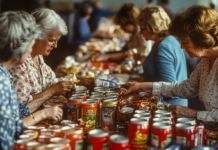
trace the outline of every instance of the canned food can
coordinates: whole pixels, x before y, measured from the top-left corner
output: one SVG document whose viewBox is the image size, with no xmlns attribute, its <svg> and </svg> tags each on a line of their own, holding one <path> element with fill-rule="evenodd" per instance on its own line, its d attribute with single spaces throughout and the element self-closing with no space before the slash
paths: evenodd
<svg viewBox="0 0 218 150">
<path fill-rule="evenodd" d="M 88 136 L 89 145 L 88 146 L 88 150 L 106 150 L 108 149 L 109 137 L 109 133 L 103 130 L 99 129 L 96 129 L 89 131 Z"/>
<path fill-rule="evenodd" d="M 61 129 L 41 129 L 40 134 L 41 135 L 45 135 L 54 137 L 58 137 L 60 135 L 61 131 Z"/>
<path fill-rule="evenodd" d="M 172 122 L 171 119 L 171 118 L 164 117 L 162 118 L 153 118 L 153 122 L 157 122 L 168 121 Z"/>
<path fill-rule="evenodd" d="M 29 130 L 33 130 L 38 132 L 38 136 L 39 134 L 41 129 L 45 129 L 45 127 L 35 126 L 29 126 L 25 129 Z"/>
<path fill-rule="evenodd" d="M 111 137 L 110 135 L 109 146 L 109 150 L 130 150 L 131 148 L 129 141 L 130 140 L 126 137 L 121 135 L 112 135 Z"/>
<path fill-rule="evenodd" d="M 172 112 L 164 110 L 156 110 L 155 113 L 155 115 L 160 114 L 158 115 L 162 115 L 160 117 L 164 115 L 165 116 L 166 115 L 170 115 L 172 119 L 172 122 L 174 122 L 174 114 L 173 116 Z M 157 117 L 158 116 L 156 116 L 156 117 Z"/>
<path fill-rule="evenodd" d="M 102 105 L 101 116 L 102 119 L 101 124 L 102 122 L 101 126 L 104 130 L 115 131 L 116 129 L 116 113 L 117 101 L 110 100 L 108 101 L 104 101 Z"/>
<path fill-rule="evenodd" d="M 193 146 L 194 148 L 195 144 L 195 126 L 194 126 L 187 124 L 181 123 L 177 123 L 175 127 L 175 141 L 179 143 L 184 144 L 186 146 Z"/>
<path fill-rule="evenodd" d="M 201 147 L 205 145 L 204 143 L 205 139 L 205 129 L 204 125 L 198 125 L 198 135 L 199 137 L 198 142 L 198 146 Z"/>
<path fill-rule="evenodd" d="M 103 97 L 103 92 L 92 92 L 91 95 L 102 95 Z"/>
<path fill-rule="evenodd" d="M 16 150 L 26 150 L 27 148 L 27 144 L 29 141 L 30 140 L 21 139 L 16 141 L 16 145 L 15 146 Z"/>
<path fill-rule="evenodd" d="M 171 118 L 171 121 L 174 122 L 174 116 L 170 114 L 156 114 L 155 113 L 154 118 Z"/>
<path fill-rule="evenodd" d="M 62 126 L 69 126 L 73 128 L 75 128 L 77 126 L 77 122 L 76 122 L 69 120 L 62 120 L 61 122 Z"/>
<path fill-rule="evenodd" d="M 61 129 L 63 127 L 60 125 L 51 125 L 47 128 L 50 129 Z"/>
<path fill-rule="evenodd" d="M 147 144 L 149 132 L 149 123 L 148 121 L 144 121 L 140 119 L 141 120 L 135 120 L 137 121 L 132 120 L 130 121 L 128 129 L 128 137 L 130 141 L 131 146 L 131 150 L 136 150 L 147 149 Z"/>
<path fill-rule="evenodd" d="M 65 145 L 66 149 L 67 150 L 71 150 L 70 143 L 70 141 L 71 140 L 58 137 L 54 137 L 56 138 L 51 138 L 50 141 L 50 143 L 58 144 L 62 144 Z"/>
<path fill-rule="evenodd" d="M 84 124 L 84 131 L 89 131 L 96 128 L 96 124 L 97 108 L 97 104 L 92 102 L 83 102 L 81 106 L 81 117 L 83 118 Z"/>
<path fill-rule="evenodd" d="M 61 137 L 64 138 L 68 139 L 72 142 L 70 142 L 71 150 L 82 150 L 83 148 L 83 142 L 84 134 L 82 130 L 77 130 L 71 129 L 73 130 L 62 130 L 62 132 Z"/>
<path fill-rule="evenodd" d="M 198 146 L 199 137 L 198 132 L 198 127 L 196 121 L 196 119 L 194 118 L 178 118 L 177 121 L 177 123 L 183 123 L 187 124 L 192 125 L 195 127 L 195 146 Z"/>
<path fill-rule="evenodd" d="M 77 122 L 80 117 L 81 117 L 80 113 L 82 101 L 83 100 L 79 99 L 69 98 L 68 103 L 68 109 L 67 116 L 68 120 L 70 120 L 74 122 Z"/>
<path fill-rule="evenodd" d="M 157 122 L 158 123 L 154 123 L 152 124 L 151 135 L 151 145 L 155 147 L 162 147 L 160 148 L 164 147 L 165 143 L 166 145 L 167 143 L 172 141 L 172 129 L 171 125 Z"/>
<path fill-rule="evenodd" d="M 100 117 L 101 119 L 100 115 L 100 111 L 101 103 L 100 99 L 93 100 L 91 99 L 92 100 L 87 100 L 87 102 L 91 102 L 96 103 L 97 107 L 96 121 L 96 128 L 99 128 L 101 126 L 98 124 L 102 124 L 101 123 Z"/>
<path fill-rule="evenodd" d="M 133 114 L 133 118 L 146 117 L 150 117 L 150 114 Z"/>
<path fill-rule="evenodd" d="M 49 144 L 50 143 L 50 139 L 54 137 L 55 136 L 47 135 L 40 135 L 38 139 L 38 142 Z"/>
</svg>

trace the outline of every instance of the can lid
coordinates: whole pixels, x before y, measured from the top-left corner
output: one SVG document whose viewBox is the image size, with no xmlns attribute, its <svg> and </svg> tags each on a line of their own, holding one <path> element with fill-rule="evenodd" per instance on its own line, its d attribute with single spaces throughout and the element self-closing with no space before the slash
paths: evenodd
<svg viewBox="0 0 218 150">
<path fill-rule="evenodd" d="M 70 143 L 70 140 L 68 139 L 66 139 L 58 137 L 53 137 L 55 138 L 51 138 L 50 141 L 50 142 L 55 143 Z"/>
<path fill-rule="evenodd" d="M 46 150 L 62 150 L 67 148 L 65 144 L 54 143 L 46 145 Z"/>
<path fill-rule="evenodd" d="M 119 102 L 115 100 L 110 100 L 112 99 L 103 101 L 103 104 L 112 104 L 110 103 L 116 104 Z"/>
<path fill-rule="evenodd" d="M 44 129 L 46 127 L 34 126 L 28 126 L 27 129 L 36 130 Z"/>
<path fill-rule="evenodd" d="M 110 137 L 110 141 L 114 143 L 125 143 L 129 142 L 129 139 L 126 137 L 122 135 L 113 135 L 111 136 Z"/>
<path fill-rule="evenodd" d="M 90 131 L 89 132 L 88 134 L 93 137 L 102 137 L 110 135 L 109 134 L 109 133 L 103 130 L 99 129 L 95 129 Z"/>
<path fill-rule="evenodd" d="M 142 120 L 142 119 L 137 118 L 135 119 L 130 120 L 131 123 L 134 124 L 149 124 L 149 122 L 147 121 Z M 136 119 L 137 119 L 137 120 L 136 121 Z"/>
<path fill-rule="evenodd" d="M 150 111 L 148 110 L 135 110 L 135 113 L 150 113 Z"/>
<path fill-rule="evenodd" d="M 145 121 L 143 119 L 137 118 L 132 118 L 131 117 L 130 122 L 135 121 Z"/>
<path fill-rule="evenodd" d="M 178 118 L 177 121 L 179 123 L 195 123 L 196 121 L 196 119 L 194 118 Z"/>
<path fill-rule="evenodd" d="M 152 124 L 152 125 L 160 129 L 167 129 L 172 128 L 171 125 L 165 123 L 157 122 L 155 123 Z"/>
<path fill-rule="evenodd" d="M 138 115 L 142 116 L 142 115 L 146 116 L 150 116 L 150 113 L 141 113 Z"/>
<path fill-rule="evenodd" d="M 82 96 L 83 96 L 87 93 L 77 93 L 79 94 L 74 94 L 70 97 Z"/>
<path fill-rule="evenodd" d="M 96 105 L 96 103 L 94 102 L 89 102 L 85 101 L 87 102 L 82 102 L 82 105 Z"/>
<path fill-rule="evenodd" d="M 170 118 L 153 118 L 153 121 L 156 122 L 169 121 L 172 119 Z"/>
<path fill-rule="evenodd" d="M 73 134 L 79 134 L 83 133 L 83 130 L 77 129 L 76 130 L 74 129 L 72 130 L 71 130 L 68 132 L 66 133 Z"/>
<path fill-rule="evenodd" d="M 147 116 L 145 116 L 141 117 L 141 115 L 138 119 L 144 120 L 148 121 L 150 119 L 150 115 L 149 117 Z"/>
<path fill-rule="evenodd" d="M 40 146 L 42 144 L 39 142 L 29 142 L 28 141 L 27 146 L 30 147 Z"/>
<path fill-rule="evenodd" d="M 69 120 L 62 120 L 61 123 L 66 124 L 78 124 L 76 122 Z"/>
<path fill-rule="evenodd" d="M 87 102 L 96 102 L 100 101 L 100 99 L 86 99 Z"/>
<path fill-rule="evenodd" d="M 194 129 L 196 127 L 188 124 L 182 123 L 177 123 L 176 125 L 176 129 L 177 128 L 184 130 L 189 129 Z"/>
<path fill-rule="evenodd" d="M 40 140 L 40 138 L 49 139 L 53 137 L 54 136 L 46 135 L 40 135 L 39 138 Z"/>
<path fill-rule="evenodd" d="M 30 141 L 27 139 L 20 139 L 15 142 L 18 144 L 26 144 Z"/>
<path fill-rule="evenodd" d="M 104 93 L 100 92 L 91 92 L 91 95 L 102 95 Z"/>
<path fill-rule="evenodd" d="M 156 109 L 155 114 L 171 114 L 171 112 L 170 111 L 162 110 L 157 110 Z"/>
<path fill-rule="evenodd" d="M 140 116 L 140 114 L 134 114 L 133 117 L 139 118 Z"/>
<path fill-rule="evenodd" d="M 76 101 L 82 101 L 82 97 L 71 97 L 67 100 Z"/>
</svg>

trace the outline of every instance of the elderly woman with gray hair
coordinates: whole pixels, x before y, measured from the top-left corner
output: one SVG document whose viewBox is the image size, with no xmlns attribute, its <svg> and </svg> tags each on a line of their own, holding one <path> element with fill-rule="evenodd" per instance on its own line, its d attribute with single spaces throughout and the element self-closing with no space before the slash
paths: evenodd
<svg viewBox="0 0 218 150">
<path fill-rule="evenodd" d="M 53 10 L 42 8 L 33 11 L 32 15 L 36 20 L 36 22 L 42 32 L 37 38 L 33 47 L 32 53 L 28 56 L 27 60 L 22 64 L 10 70 L 10 72 L 14 79 L 14 83 L 15 89 L 17 93 L 19 103 L 27 104 L 27 107 L 20 107 L 20 112 L 22 117 L 28 116 L 28 115 L 36 110 L 48 99 L 54 95 L 64 95 L 71 90 L 72 86 L 70 82 L 62 81 L 58 82 L 54 72 L 52 71 L 50 67 L 46 65 L 43 59 L 43 56 L 48 56 L 52 50 L 52 49 L 57 47 L 57 43 L 61 36 L 67 34 L 67 27 L 65 23 Z"/>
<path fill-rule="evenodd" d="M 46 118 L 53 119 L 57 117 L 62 116 L 62 110 L 56 106 L 56 107 L 47 108 L 36 112 L 24 118 L 20 119 L 20 115 L 18 106 L 26 107 L 28 105 L 22 104 L 18 104 L 16 92 L 13 85 L 13 79 L 8 70 L 24 63 L 32 51 L 32 48 L 35 42 L 35 39 L 38 33 L 37 26 L 35 20 L 32 16 L 25 12 L 16 11 L 18 12 L 8 12 L 0 13 L 0 43 L 1 41 L 0 50 L 0 149 L 7 150 L 13 147 L 15 140 L 24 129 L 28 126 L 33 125 L 38 122 Z"/>
</svg>

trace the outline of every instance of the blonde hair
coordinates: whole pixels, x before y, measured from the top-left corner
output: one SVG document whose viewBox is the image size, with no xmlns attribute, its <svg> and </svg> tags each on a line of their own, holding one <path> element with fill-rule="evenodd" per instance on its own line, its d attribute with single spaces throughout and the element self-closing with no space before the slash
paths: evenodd
<svg viewBox="0 0 218 150">
<path fill-rule="evenodd" d="M 133 4 L 131 3 L 126 3 L 128 4 L 124 4 L 120 9 L 114 19 L 114 22 L 119 25 L 124 26 L 128 24 L 134 24 L 135 26 L 136 22 L 136 19 L 140 13 L 139 9 Z"/>
<path fill-rule="evenodd" d="M 152 7 L 148 7 L 143 10 L 140 14 L 137 19 L 137 23 L 141 26 L 145 28 L 150 32 L 159 35 L 157 36 L 165 37 L 169 35 L 169 30 L 168 32 L 169 26 L 169 25 L 171 21 L 169 17 L 162 7 L 160 6 L 154 6 Z"/>
<path fill-rule="evenodd" d="M 200 47 L 210 48 L 218 45 L 218 13 L 213 9 L 203 6 L 195 5 L 180 13 L 174 17 L 170 26 L 169 30 L 171 34 L 176 36 L 180 38 L 184 38 L 192 42 L 195 46 Z"/>
</svg>

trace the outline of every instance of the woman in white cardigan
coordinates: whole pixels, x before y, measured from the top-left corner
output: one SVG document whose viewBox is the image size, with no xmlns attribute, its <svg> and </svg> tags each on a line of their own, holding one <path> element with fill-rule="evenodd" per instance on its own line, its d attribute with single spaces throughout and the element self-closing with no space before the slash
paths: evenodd
<svg viewBox="0 0 218 150">
<path fill-rule="evenodd" d="M 199 120 L 210 121 L 218 121 L 218 55 L 218 13 L 214 10 L 204 6 L 197 6 L 197 5 L 189 8 L 185 11 L 181 13 L 174 17 L 170 26 L 170 30 L 171 34 L 177 36 L 181 44 L 181 48 L 185 49 L 188 54 L 193 58 L 194 57 L 202 58 L 195 70 L 191 75 L 190 78 L 180 83 L 179 82 L 171 83 L 162 82 L 146 83 L 135 83 L 131 82 L 124 84 L 129 87 L 129 88 L 126 94 L 128 94 L 132 92 L 141 91 L 149 92 L 153 94 L 166 97 L 170 97 L 177 96 L 183 98 L 190 98 L 194 97 L 198 95 L 200 100 L 204 106 L 204 111 L 199 111 L 193 110 L 183 106 L 177 105 L 172 105 L 168 108 L 173 112 L 176 117 L 194 117 Z"/>
</svg>

